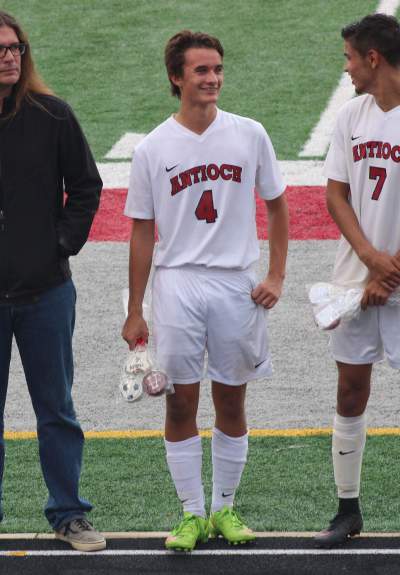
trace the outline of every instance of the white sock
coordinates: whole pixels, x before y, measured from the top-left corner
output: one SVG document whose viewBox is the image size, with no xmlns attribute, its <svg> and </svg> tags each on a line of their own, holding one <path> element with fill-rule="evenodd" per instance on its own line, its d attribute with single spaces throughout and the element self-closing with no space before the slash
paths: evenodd
<svg viewBox="0 0 400 575">
<path fill-rule="evenodd" d="M 364 412 L 362 415 L 355 417 L 343 417 L 338 414 L 335 415 L 334 421 L 332 443 L 332 453 L 335 481 L 337 488 L 339 498 L 354 498 L 359 497 L 362 460 L 366 439 L 366 417 Z"/>
<path fill-rule="evenodd" d="M 204 493 L 201 474 L 202 472 L 202 450 L 201 437 L 198 435 L 183 441 L 173 442 L 165 440 L 166 454 L 167 462 L 171 476 L 175 486 L 178 497 L 182 503 L 184 511 L 189 512 L 202 517 L 206 517 L 205 508 Z"/>
<path fill-rule="evenodd" d="M 218 511 L 225 506 L 233 506 L 235 492 L 239 484 L 244 467 L 247 460 L 248 442 L 248 434 L 238 437 L 231 437 L 226 435 L 218 429 L 214 427 L 212 437 L 213 487 L 211 513 Z"/>
</svg>

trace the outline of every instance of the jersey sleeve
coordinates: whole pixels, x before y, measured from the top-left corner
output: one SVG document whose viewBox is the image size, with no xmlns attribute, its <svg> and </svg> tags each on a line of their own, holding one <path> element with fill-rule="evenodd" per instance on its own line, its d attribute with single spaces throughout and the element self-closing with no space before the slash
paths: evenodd
<svg viewBox="0 0 400 575">
<path fill-rule="evenodd" d="M 266 131 L 260 124 L 259 127 L 259 140 L 256 179 L 256 189 L 259 196 L 264 199 L 271 200 L 281 195 L 285 191 L 285 186 L 280 171 L 278 163 L 272 143 Z"/>
<path fill-rule="evenodd" d="M 148 167 L 147 157 L 143 149 L 139 147 L 135 152 L 132 161 L 128 193 L 125 206 L 124 214 L 128 217 L 142 219 L 155 219 L 154 206 L 152 189 L 150 171 Z"/>
<path fill-rule="evenodd" d="M 345 183 L 349 183 L 349 178 L 346 160 L 344 127 L 347 121 L 347 114 L 345 114 L 345 110 L 342 110 L 337 119 L 330 145 L 324 166 L 324 173 L 327 178 Z"/>
</svg>

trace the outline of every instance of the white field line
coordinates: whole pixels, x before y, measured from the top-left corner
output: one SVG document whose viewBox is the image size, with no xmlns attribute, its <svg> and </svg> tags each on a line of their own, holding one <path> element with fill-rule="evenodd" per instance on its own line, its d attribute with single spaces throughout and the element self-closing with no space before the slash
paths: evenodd
<svg viewBox="0 0 400 575">
<path fill-rule="evenodd" d="M 314 160 L 304 161 L 280 161 L 279 164 L 284 181 L 288 186 L 322 186 L 326 185 L 326 179 L 322 173 L 323 162 Z M 111 189 L 120 188 L 125 189 L 128 187 L 131 162 L 111 162 L 109 163 L 99 163 L 97 164 L 105 189 Z"/>
<path fill-rule="evenodd" d="M 153 532 L 149 531 L 107 532 L 103 531 L 102 533 L 107 540 L 131 540 L 158 539 L 166 537 L 170 533 L 166 531 L 157 531 Z M 43 540 L 56 540 L 54 533 L 2 533 L 0 536 L 0 541 L 9 541 L 16 540 L 20 541 Z M 284 539 L 303 538 L 311 538 L 315 536 L 316 532 L 307 531 L 303 532 L 291 532 L 287 531 L 281 532 L 277 531 L 267 532 L 255 532 L 255 536 L 260 539 L 275 539 L 280 538 Z M 400 539 L 400 532 L 362 532 L 362 540 L 379 539 L 385 538 Z"/>
<path fill-rule="evenodd" d="M 234 556 L 338 556 L 400 556 L 400 549 L 391 548 L 385 549 L 371 548 L 373 549 L 242 549 L 194 550 L 186 557 L 201 556 L 199 557 Z M 22 550 L 0 551 L 0 557 L 12 557 L 16 558 L 29 557 L 67 557 L 72 558 L 78 556 L 90 557 L 99 556 L 176 556 L 176 552 L 156 549 L 149 549 L 147 550 L 107 550 L 96 552 L 82 552 L 71 550 L 36 550 L 28 551 Z"/>
<path fill-rule="evenodd" d="M 299 157 L 320 157 L 324 156 L 327 150 L 333 130 L 337 114 L 341 106 L 354 95 L 354 89 L 350 77 L 345 73 L 343 73 L 336 89 L 332 95 L 316 126 L 314 127 L 308 140 L 299 154 Z M 400 4 L 400 0 L 381 0 L 375 12 L 383 13 L 394 16 Z"/>
<path fill-rule="evenodd" d="M 376 10 L 376 13 L 384 13 L 390 15 L 395 15 L 400 4 L 400 0 L 381 0 Z"/>
<path fill-rule="evenodd" d="M 328 148 L 338 111 L 344 103 L 350 99 L 354 93 L 354 89 L 350 77 L 346 74 L 342 74 L 338 85 L 331 97 L 317 124 L 312 131 L 310 137 L 299 154 L 299 157 L 320 157 L 324 156 Z"/>
<path fill-rule="evenodd" d="M 146 134 L 141 133 L 137 133 L 127 132 L 121 138 L 112 148 L 105 157 L 108 159 L 130 159 L 134 152 L 135 148 L 139 143 L 145 136 Z"/>
</svg>

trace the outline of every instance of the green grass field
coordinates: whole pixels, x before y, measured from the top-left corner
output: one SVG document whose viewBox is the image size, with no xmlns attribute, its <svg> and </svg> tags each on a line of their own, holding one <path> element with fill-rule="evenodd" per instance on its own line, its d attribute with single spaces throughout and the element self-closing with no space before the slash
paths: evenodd
<svg viewBox="0 0 400 575">
<path fill-rule="evenodd" d="M 237 496 L 237 508 L 255 530 L 300 531 L 321 529 L 337 509 L 331 466 L 329 436 L 290 438 L 250 438 L 249 460 Z M 180 505 L 166 467 L 163 441 L 159 438 L 144 439 L 92 439 L 86 441 L 85 462 L 80 492 L 96 506 L 90 517 L 98 528 L 106 531 L 141 530 L 150 531 L 169 530 L 179 517 Z M 38 461 L 37 444 L 35 440 L 7 441 L 7 459 L 4 486 L 4 503 L 5 517 L 0 527 L 0 532 L 25 532 L 48 531 L 49 527 L 42 513 L 46 492 Z M 400 531 L 400 502 L 397 496 L 398 490 L 397 464 L 400 456 L 399 440 L 397 436 L 368 437 L 364 461 L 362 501 L 366 531 Z M 211 492 L 210 440 L 204 439 L 203 476 L 207 497 Z"/>
<path fill-rule="evenodd" d="M 295 0 L 217 0 L 93 0 L 2 0 L 1 7 L 16 15 L 29 32 L 34 55 L 41 73 L 51 87 L 72 104 L 83 125 L 98 161 L 125 132 L 147 132 L 175 110 L 177 104 L 169 94 L 169 87 L 163 63 L 163 49 L 168 38 L 182 28 L 206 31 L 219 37 L 225 48 L 225 86 L 220 102 L 221 107 L 236 113 L 253 117 L 262 122 L 269 132 L 280 159 L 295 159 L 324 108 L 340 76 L 343 63 L 340 29 L 346 24 L 374 10 L 378 0 L 309 0 L 302 2 Z"/>
</svg>

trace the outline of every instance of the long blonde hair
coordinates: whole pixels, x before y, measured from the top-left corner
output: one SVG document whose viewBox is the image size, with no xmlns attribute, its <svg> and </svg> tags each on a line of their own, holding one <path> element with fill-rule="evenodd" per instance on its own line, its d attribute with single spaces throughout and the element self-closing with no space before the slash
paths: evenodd
<svg viewBox="0 0 400 575">
<path fill-rule="evenodd" d="M 42 107 L 35 99 L 35 94 L 53 95 L 52 91 L 45 83 L 37 72 L 33 61 L 28 38 L 26 34 L 16 20 L 10 15 L 0 10 L 0 27 L 6 26 L 13 29 L 17 36 L 19 41 L 27 46 L 24 53 L 21 58 L 21 72 L 20 77 L 13 90 L 14 100 L 14 106 L 9 115 L 15 115 L 20 108 L 23 101 L 27 100 Z"/>
</svg>

